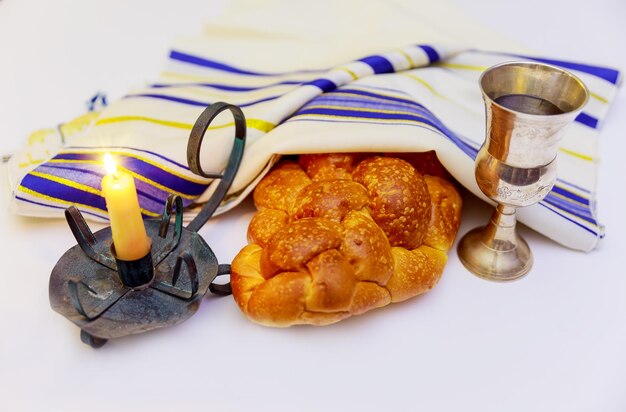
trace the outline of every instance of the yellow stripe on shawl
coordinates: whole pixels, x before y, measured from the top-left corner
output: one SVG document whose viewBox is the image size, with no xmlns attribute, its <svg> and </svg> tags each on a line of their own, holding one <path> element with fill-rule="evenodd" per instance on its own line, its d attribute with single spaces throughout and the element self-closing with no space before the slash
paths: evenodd
<svg viewBox="0 0 626 412">
<path fill-rule="evenodd" d="M 405 73 L 403 75 L 412 79 L 416 81 L 425 87 L 434 95 L 438 97 L 445 98 L 447 98 L 435 90 L 433 86 L 420 77 L 413 74 Z"/>
<path fill-rule="evenodd" d="M 396 51 L 404 57 L 406 58 L 409 63 L 411 68 L 415 67 L 416 65 L 414 61 L 410 55 L 408 53 L 401 49 L 397 49 L 394 51 Z"/>
<path fill-rule="evenodd" d="M 104 118 L 97 121 L 95 125 L 98 126 L 100 125 L 118 123 L 132 121 L 141 121 L 153 123 L 165 126 L 188 130 L 192 130 L 193 124 L 179 122 L 159 119 L 142 116 L 118 116 L 116 117 Z M 276 126 L 272 123 L 261 119 L 250 119 L 246 119 L 246 124 L 248 128 L 253 128 L 266 133 L 273 129 Z M 234 122 L 221 125 L 211 126 L 207 129 L 211 130 L 220 129 L 234 126 Z"/>
<path fill-rule="evenodd" d="M 64 185 L 70 187 L 99 196 L 103 196 L 102 195 L 101 191 L 92 187 L 69 180 L 68 179 L 52 175 L 35 171 L 31 171 L 29 174 Z"/>
<path fill-rule="evenodd" d="M 321 118 L 325 118 L 348 119 L 357 120 L 361 122 L 382 123 L 396 123 L 413 124 L 417 123 L 421 126 L 428 129 L 436 132 L 440 134 L 444 134 L 442 132 L 428 124 L 422 122 L 418 120 L 396 119 L 383 119 L 375 118 L 377 119 L 359 117 L 351 116 L 338 115 L 324 114 L 306 114 L 302 115 L 298 115 L 298 118 L 314 117 Z"/>
<path fill-rule="evenodd" d="M 347 73 L 351 76 L 353 80 L 357 80 L 358 78 L 358 77 L 354 71 L 353 73 L 353 71 L 343 67 L 338 68 L 336 69 Z"/>
<path fill-rule="evenodd" d="M 320 108 L 324 109 L 343 110 L 347 110 L 361 112 L 368 112 L 386 114 L 404 114 L 419 117 L 424 117 L 417 114 L 409 111 L 389 110 L 368 108 L 346 107 L 342 106 L 326 105 L 311 105 L 306 107 L 307 109 Z"/>
<path fill-rule="evenodd" d="M 578 158 L 587 161 L 593 161 L 593 157 L 586 155 L 567 149 L 560 147 L 559 150 L 567 154 Z"/>
<path fill-rule="evenodd" d="M 69 149 L 63 150 L 58 154 L 100 154 L 104 155 L 105 152 L 117 156 L 134 158 L 142 161 L 160 169 L 175 176 L 193 183 L 205 185 L 209 183 L 208 179 L 196 178 L 187 176 L 174 170 L 146 157 L 135 154 L 130 152 L 110 150 L 106 149 L 94 148 L 94 150 L 82 149 Z M 50 162 L 64 163 L 59 160 L 67 160 L 65 159 L 52 159 Z M 73 160 L 68 159 L 66 163 L 71 163 Z M 102 163 L 95 160 L 93 164 Z"/>
<path fill-rule="evenodd" d="M 440 63 L 435 63 L 434 66 L 444 67 L 449 68 L 466 70 L 479 71 L 484 71 L 489 68 L 487 67 L 489 66 L 479 66 L 473 65 L 457 64 L 453 63 L 439 62 Z"/>
<path fill-rule="evenodd" d="M 182 198 L 194 200 L 199 196 L 197 195 L 191 195 L 180 192 L 167 187 L 147 178 L 144 176 L 125 168 L 118 165 L 118 169 L 122 170 L 131 175 L 135 178 L 154 187 L 163 191 L 181 196 Z M 102 162 L 95 160 L 80 160 L 58 159 L 53 159 L 48 162 L 51 163 L 67 163 L 71 164 L 73 163 L 82 164 L 101 165 Z M 203 184 L 209 184 L 204 182 Z"/>
<path fill-rule="evenodd" d="M 33 171 L 29 173 L 34 176 L 70 187 L 93 194 L 100 196 L 102 196 L 101 191 L 89 186 L 74 182 L 67 179 L 40 172 Z M 51 201 L 60 202 L 67 204 L 75 204 L 77 203 L 70 202 L 39 193 L 20 185 L 19 190 L 37 197 Z M 154 217 L 161 215 L 142 208 L 139 209 L 143 214 Z M 101 209 L 86 205 L 80 204 L 81 206 L 91 208 L 100 211 Z"/>
<path fill-rule="evenodd" d="M 50 202 L 63 204 L 68 205 L 74 205 L 86 209 L 95 211 L 101 214 L 107 214 L 107 211 L 102 209 L 87 205 L 75 202 L 71 202 L 40 193 L 26 187 L 19 185 L 17 189 L 19 191 L 27 194 L 34 197 L 45 200 Z"/>
</svg>

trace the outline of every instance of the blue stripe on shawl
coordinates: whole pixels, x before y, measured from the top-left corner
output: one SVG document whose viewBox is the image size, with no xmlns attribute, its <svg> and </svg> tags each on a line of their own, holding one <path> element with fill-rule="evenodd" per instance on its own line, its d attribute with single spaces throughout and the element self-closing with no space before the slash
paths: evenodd
<svg viewBox="0 0 626 412">
<path fill-rule="evenodd" d="M 171 84 L 157 83 L 150 86 L 152 88 L 169 88 L 202 87 L 212 88 L 224 91 L 243 92 L 253 91 L 284 85 L 299 85 L 305 82 L 294 80 L 292 81 L 285 81 L 273 83 L 261 86 L 236 86 L 214 83 L 201 83 L 197 82 L 193 83 L 175 83 Z"/>
<path fill-rule="evenodd" d="M 429 59 L 429 63 L 434 63 L 440 60 L 440 57 L 436 50 L 432 47 L 428 45 L 418 45 L 427 55 Z"/>
<path fill-rule="evenodd" d="M 14 197 L 18 200 L 29 203 L 41 206 L 57 209 L 65 210 L 67 208 L 66 207 L 47 204 L 22 197 L 22 196 L 17 195 Z M 107 218 L 105 214 L 101 215 L 98 214 L 90 211 L 81 209 L 81 213 L 86 214 L 88 214 L 97 217 L 101 219 L 105 219 Z"/>
<path fill-rule="evenodd" d="M 208 185 L 192 182 L 171 174 L 155 166 L 135 158 L 121 155 L 117 157 L 118 164 L 123 167 L 137 173 L 173 190 L 179 192 L 192 196 L 198 196 L 203 193 Z M 72 160 L 101 160 L 101 155 L 97 153 L 88 154 L 61 153 L 53 158 L 55 159 Z"/>
<path fill-rule="evenodd" d="M 165 161 L 175 165 L 186 170 L 190 170 L 188 166 L 177 162 L 163 155 L 149 150 L 126 146 L 108 146 L 99 148 L 102 152 L 105 149 L 122 149 L 140 152 L 149 154 L 159 158 Z M 82 149 L 94 149 L 94 147 L 86 146 L 68 146 L 63 150 Z"/>
<path fill-rule="evenodd" d="M 289 72 L 277 73 L 268 73 L 241 69 L 231 65 L 202 57 L 196 56 L 178 51 L 172 50 L 170 53 L 170 59 L 186 63 L 232 73 L 253 76 L 280 76 L 288 74 L 305 73 L 317 73 L 327 71 L 326 69 L 322 70 L 301 70 Z"/>
<path fill-rule="evenodd" d="M 596 236 L 598 236 L 598 233 L 582 224 L 568 217 L 548 206 L 542 201 L 538 203 L 538 204 L 563 218 L 579 227 Z"/>
<path fill-rule="evenodd" d="M 335 83 L 330 80 L 321 78 L 310 82 L 305 84 L 315 86 L 319 88 L 325 93 L 335 90 L 338 87 Z"/>
<path fill-rule="evenodd" d="M 206 102 L 173 96 L 162 95 L 158 94 L 149 94 L 135 94 L 127 95 L 123 98 L 150 98 L 162 100 L 188 105 L 200 107 L 206 107 L 213 103 L 211 102 Z M 244 103 L 237 104 L 237 106 L 242 107 L 246 107 L 254 105 L 260 103 L 268 101 L 274 100 L 282 96 L 282 95 L 276 95 Z"/>
<path fill-rule="evenodd" d="M 589 204 L 589 200 L 563 188 L 556 186 L 554 186 L 552 190 L 556 193 L 574 200 L 578 202 L 588 206 Z"/>
<path fill-rule="evenodd" d="M 372 55 L 359 60 L 358 61 L 368 64 L 373 70 L 375 74 L 379 74 L 390 73 L 394 72 L 394 68 L 388 59 L 378 55 Z"/>
<path fill-rule="evenodd" d="M 592 75 L 605 80 L 613 84 L 619 83 L 620 73 L 618 70 L 612 68 L 565 61 L 515 54 L 481 50 L 472 50 L 484 54 L 509 56 L 517 58 L 527 59 L 568 69 L 574 70 Z"/>
<path fill-rule="evenodd" d="M 595 129 L 598 125 L 598 119 L 587 114 L 583 112 L 581 112 L 574 120 L 582 124 Z"/>
<path fill-rule="evenodd" d="M 44 193 L 49 196 L 63 200 L 72 203 L 76 203 L 85 204 L 96 208 L 106 212 L 106 205 L 105 200 L 102 196 L 75 188 L 50 180 L 30 174 L 26 174 L 20 184 L 29 189 L 39 193 Z"/>
<path fill-rule="evenodd" d="M 384 113 L 376 112 L 351 110 L 350 108 L 342 109 L 316 108 L 305 108 L 297 113 L 301 115 L 313 114 L 344 117 L 346 116 L 351 117 L 371 119 L 406 120 L 425 124 L 434 128 L 450 139 L 454 143 L 465 153 L 471 157 L 475 158 L 478 150 L 462 140 L 439 122 L 438 119 L 403 113 Z"/>
</svg>

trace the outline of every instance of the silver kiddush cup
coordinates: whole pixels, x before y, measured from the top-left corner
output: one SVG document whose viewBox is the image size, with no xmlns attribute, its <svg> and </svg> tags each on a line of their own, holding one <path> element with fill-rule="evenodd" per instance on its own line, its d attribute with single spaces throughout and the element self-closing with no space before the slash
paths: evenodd
<svg viewBox="0 0 626 412">
<path fill-rule="evenodd" d="M 556 181 L 556 160 L 559 144 L 565 127 L 574 120 L 588 100 L 588 92 L 585 86 L 577 77 L 562 69 L 549 65 L 531 62 L 512 62 L 497 65 L 485 70 L 479 81 L 486 109 L 486 139 L 476 158 L 475 175 L 479 187 L 484 194 L 497 203 L 496 209 L 486 226 L 472 230 L 463 237 L 458 246 L 458 255 L 463 264 L 473 273 L 482 278 L 498 281 L 514 280 L 528 273 L 533 265 L 533 258 L 527 243 L 516 232 L 516 208 L 535 204 L 546 196 Z"/>
</svg>

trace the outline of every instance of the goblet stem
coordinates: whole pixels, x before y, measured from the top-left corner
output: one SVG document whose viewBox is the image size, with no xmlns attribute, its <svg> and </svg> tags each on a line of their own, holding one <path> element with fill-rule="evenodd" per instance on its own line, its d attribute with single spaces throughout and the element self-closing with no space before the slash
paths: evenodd
<svg viewBox="0 0 626 412">
<path fill-rule="evenodd" d="M 516 223 L 516 209 L 515 207 L 498 204 L 488 223 L 484 229 L 487 236 L 485 239 L 487 247 L 497 250 L 509 250 L 515 248 L 517 243 L 517 236 L 515 231 Z"/>
<path fill-rule="evenodd" d="M 464 266 L 476 275 L 485 279 L 497 281 L 508 281 L 520 278 L 528 273 L 532 267 L 533 259 L 532 254 L 526 242 L 516 232 L 516 207 L 498 204 L 487 225 L 468 232 L 459 243 L 458 250 L 459 257 Z"/>
</svg>

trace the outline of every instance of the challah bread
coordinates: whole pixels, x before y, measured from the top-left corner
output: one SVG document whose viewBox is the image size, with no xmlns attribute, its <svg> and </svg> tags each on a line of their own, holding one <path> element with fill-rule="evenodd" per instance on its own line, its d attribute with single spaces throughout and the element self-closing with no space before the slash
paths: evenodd
<svg viewBox="0 0 626 412">
<path fill-rule="evenodd" d="M 447 260 L 447 252 L 452 245 L 460 223 L 461 199 L 433 152 L 420 154 L 402 155 L 405 160 L 389 155 L 352 154 L 325 154 L 301 155 L 298 162 L 282 161 L 259 183 L 254 192 L 254 201 L 258 211 L 250 222 L 248 233 L 249 245 L 243 248 L 232 262 L 231 284 L 234 298 L 242 311 L 252 320 L 265 325 L 283 327 L 299 324 L 325 325 L 395 302 L 399 302 L 428 291 L 438 282 Z"/>
</svg>

